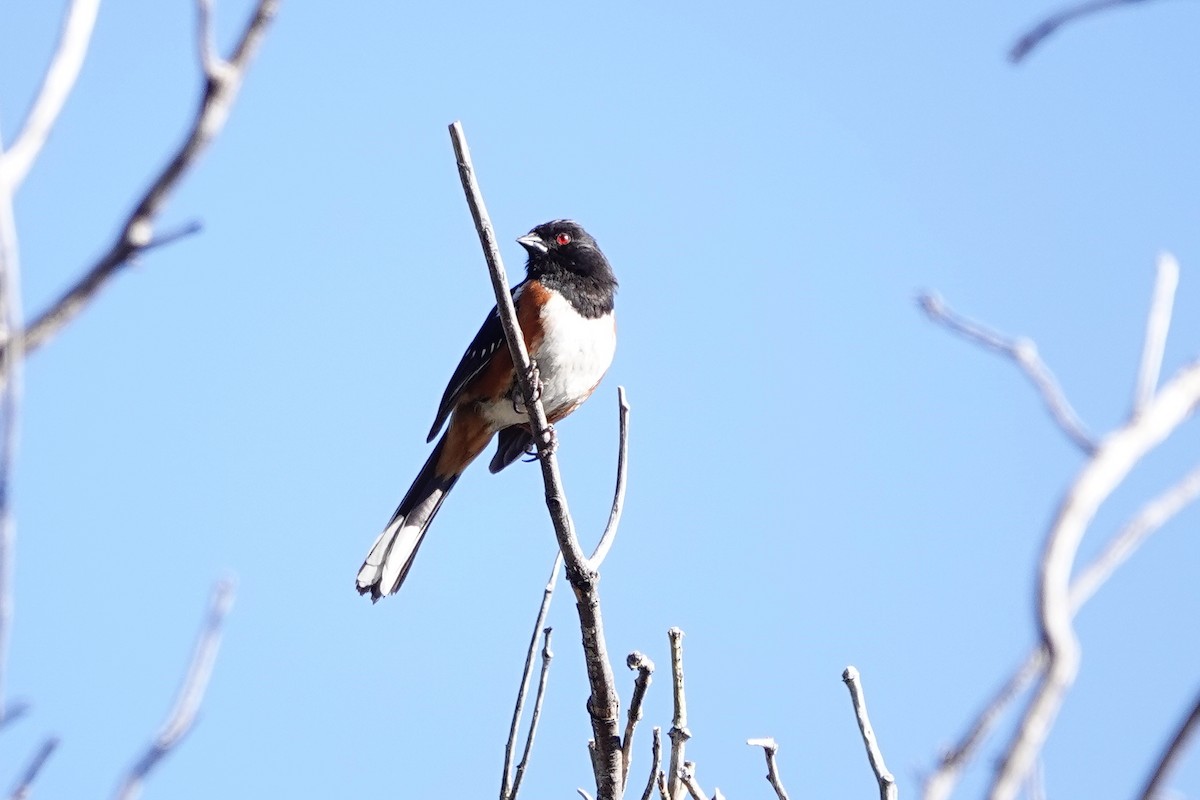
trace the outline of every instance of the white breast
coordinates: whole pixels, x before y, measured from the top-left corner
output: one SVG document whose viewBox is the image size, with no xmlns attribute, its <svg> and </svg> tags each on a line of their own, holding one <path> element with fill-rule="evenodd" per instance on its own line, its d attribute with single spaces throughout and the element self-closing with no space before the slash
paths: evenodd
<svg viewBox="0 0 1200 800">
<path fill-rule="evenodd" d="M 588 396 L 605 374 L 613 359 L 616 345 L 615 320 L 612 313 L 593 319 L 584 318 L 561 295 L 554 293 L 544 307 L 541 319 L 544 337 L 536 356 L 542 387 L 542 401 L 548 416 L 559 410 L 576 405 Z M 502 402 L 488 411 L 502 426 L 528 422 L 527 414 L 514 411 L 510 402 Z"/>
</svg>

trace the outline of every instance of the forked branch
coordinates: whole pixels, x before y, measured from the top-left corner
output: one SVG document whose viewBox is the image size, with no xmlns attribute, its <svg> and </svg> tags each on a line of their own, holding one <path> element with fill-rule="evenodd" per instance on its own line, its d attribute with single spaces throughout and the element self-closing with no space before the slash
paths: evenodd
<svg viewBox="0 0 1200 800">
<path fill-rule="evenodd" d="M 460 177 L 488 265 L 500 319 L 539 453 L 548 509 L 565 563 L 568 579 L 576 596 L 587 672 L 591 693 L 588 704 L 594 739 L 593 763 L 598 800 L 612 800 L 620 795 L 622 787 L 622 757 L 619 724 L 619 700 L 603 630 L 596 574 L 582 550 L 569 512 L 556 456 L 548 446 L 549 426 L 545 410 L 530 381 L 531 363 L 516 317 L 515 309 L 493 227 L 485 207 L 461 124 L 455 122 L 449 128 L 457 159 Z"/>
</svg>

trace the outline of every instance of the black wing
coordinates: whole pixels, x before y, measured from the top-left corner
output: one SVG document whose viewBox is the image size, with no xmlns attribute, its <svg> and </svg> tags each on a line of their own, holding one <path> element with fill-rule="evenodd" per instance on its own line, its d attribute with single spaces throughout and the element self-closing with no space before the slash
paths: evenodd
<svg viewBox="0 0 1200 800">
<path fill-rule="evenodd" d="M 461 359 L 448 384 L 441 400 L 435 420 L 426 441 L 431 443 L 445 423 L 465 386 L 485 368 L 498 349 L 507 346 L 497 308 L 493 307 Z M 511 290 L 514 301 L 524 285 L 523 281 Z"/>
</svg>

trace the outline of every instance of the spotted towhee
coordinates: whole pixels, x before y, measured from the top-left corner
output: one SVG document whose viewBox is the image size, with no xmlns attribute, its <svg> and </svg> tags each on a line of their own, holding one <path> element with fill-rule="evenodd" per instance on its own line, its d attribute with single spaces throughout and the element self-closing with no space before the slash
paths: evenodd
<svg viewBox="0 0 1200 800">
<path fill-rule="evenodd" d="M 404 580 L 433 516 L 466 467 L 484 450 L 495 433 L 499 433 L 498 449 L 489 466 L 493 474 L 512 463 L 534 444 L 497 310 L 493 308 L 462 358 L 445 391 L 427 441 L 432 441 L 449 417 L 449 425 L 383 532 L 379 535 L 357 575 L 356 586 L 360 594 L 370 594 L 373 601 L 397 591 Z M 517 240 L 529 253 L 525 280 L 511 290 L 526 345 L 536 367 L 541 399 L 551 424 L 567 416 L 590 396 L 611 364 L 615 349 L 614 299 L 617 283 L 610 265 L 592 237 L 572 220 L 555 220 L 539 226 Z"/>
</svg>

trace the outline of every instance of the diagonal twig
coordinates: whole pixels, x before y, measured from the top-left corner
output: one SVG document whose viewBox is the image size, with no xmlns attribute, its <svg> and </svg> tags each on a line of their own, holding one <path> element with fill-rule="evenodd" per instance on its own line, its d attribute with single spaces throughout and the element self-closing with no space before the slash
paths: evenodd
<svg viewBox="0 0 1200 800">
<path fill-rule="evenodd" d="M 529 727 L 521 760 L 516 768 L 510 798 L 516 798 L 526 770 L 536 734 L 546 690 L 550 664 L 554 654 L 551 649 L 551 637 L 552 629 L 548 627 L 543 630 L 542 665 Z"/>
<path fill-rule="evenodd" d="M 788 794 L 783 786 L 778 773 L 776 758 L 778 746 L 774 738 L 766 737 L 747 740 L 747 745 L 759 747 L 763 749 L 768 770 L 767 779 L 776 793 L 778 800 L 789 800 Z"/>
<path fill-rule="evenodd" d="M 1061 10 L 1051 15 L 1036 25 L 1019 38 L 1009 52 L 1009 59 L 1015 63 L 1019 62 L 1048 37 L 1064 25 L 1084 17 L 1116 7 L 1138 3 L 1145 0 L 1089 0 Z"/>
<path fill-rule="evenodd" d="M 562 562 L 562 553 L 557 551 L 550 575 L 547 581 L 527 651 L 520 685 L 506 744 L 500 800 L 510 800 L 515 791 L 512 781 L 512 761 L 524 706 L 531 680 L 534 656 L 537 650 L 539 632 L 543 630 L 553 596 Z"/>
<path fill-rule="evenodd" d="M 118 800 L 135 800 L 140 793 L 142 785 L 151 771 L 192 729 L 214 667 L 219 648 L 223 623 L 231 607 L 234 596 L 233 583 L 223 579 L 215 585 L 209 608 L 184 679 L 174 705 L 154 740 L 124 778 L 114 796 Z"/>
<path fill-rule="evenodd" d="M 50 737 L 44 741 L 29 763 L 24 772 L 9 796 L 9 800 L 25 800 L 29 797 L 33 785 L 49 757 L 53 754 L 59 743 L 58 737 Z"/>
<path fill-rule="evenodd" d="M 1162 253 L 1157 261 L 1155 286 L 1147 319 L 1144 343 L 1135 390 L 1132 415 L 1137 417 L 1152 398 L 1157 388 L 1173 309 L 1173 302 L 1179 279 L 1179 265 L 1170 253 Z"/>
<path fill-rule="evenodd" d="M 1047 410 L 1062 431 L 1086 454 L 1094 453 L 1097 446 L 1071 406 L 1053 374 L 1038 355 L 1036 345 L 1029 339 L 1010 339 L 953 311 L 935 294 L 923 294 L 918 299 L 918 304 L 931 320 L 969 339 L 1013 360 L 1037 390 Z"/>
<path fill-rule="evenodd" d="M 632 695 L 627 713 L 627 720 L 622 744 L 623 760 L 622 786 L 627 786 L 629 769 L 631 764 L 635 727 L 642 718 L 642 706 L 647 689 L 651 682 L 655 666 L 652 660 L 640 652 L 634 651 L 627 658 L 626 664 L 629 669 L 637 671 Z"/>
<path fill-rule="evenodd" d="M 708 800 L 707 795 L 700 786 L 695 775 L 695 762 L 687 761 L 682 768 L 679 779 L 682 785 L 687 791 L 692 800 Z"/>
<path fill-rule="evenodd" d="M 1200 694 L 1198 694 L 1189 713 L 1184 718 L 1175 732 L 1151 774 L 1140 796 L 1141 800 L 1155 800 L 1161 796 L 1160 792 L 1172 768 L 1185 749 L 1189 738 L 1200 725 Z"/>
<path fill-rule="evenodd" d="M 463 188 L 487 262 L 500 318 L 538 451 L 546 492 L 546 503 L 565 564 L 567 577 L 575 594 L 586 667 L 591 694 L 587 703 L 593 730 L 594 753 L 593 762 L 598 800 L 614 800 L 621 792 L 622 758 L 619 725 L 619 701 L 603 628 L 597 584 L 598 576 L 583 553 L 568 509 L 557 459 L 549 443 L 549 424 L 541 400 L 534 393 L 531 381 L 531 363 L 516 317 L 515 309 L 493 227 L 485 207 L 461 124 L 455 121 L 449 128 Z"/>
<path fill-rule="evenodd" d="M 628 424 L 629 408 L 624 387 L 620 386 L 618 390 L 619 414 L 619 443 L 616 485 L 613 502 L 608 522 L 599 542 L 588 562 L 589 569 L 597 571 L 607 555 L 615 538 L 622 514 L 625 497 L 627 480 L 628 440 Z M 625 766 L 626 774 L 629 768 Z"/>
<path fill-rule="evenodd" d="M 865 746 L 869 762 L 878 782 L 881 800 L 897 800 L 898 794 L 897 788 L 893 775 L 888 771 L 867 713 L 865 697 L 861 684 L 859 672 L 854 666 L 849 666 L 843 671 L 842 679 L 848 687 L 861 736 Z"/>
<path fill-rule="evenodd" d="M 655 725 L 652 730 L 652 763 L 648 778 L 641 800 L 650 800 L 652 794 L 654 789 L 656 776 L 661 776 L 662 772 L 660 768 L 661 760 L 661 728 Z"/>
<path fill-rule="evenodd" d="M 33 352 L 51 338 L 80 313 L 105 285 L 135 257 L 160 241 L 154 235 L 154 225 L 167 200 L 189 168 L 193 166 L 224 125 L 240 88 L 250 62 L 278 8 L 279 0 L 259 0 L 229 59 L 217 59 L 212 52 L 209 18 L 209 0 L 198 0 L 199 30 L 199 59 L 205 75 L 204 91 L 190 129 L 162 172 L 155 178 L 124 222 L 115 240 L 93 266 L 44 311 L 33 320 L 23 332 L 25 353 Z"/>
</svg>

